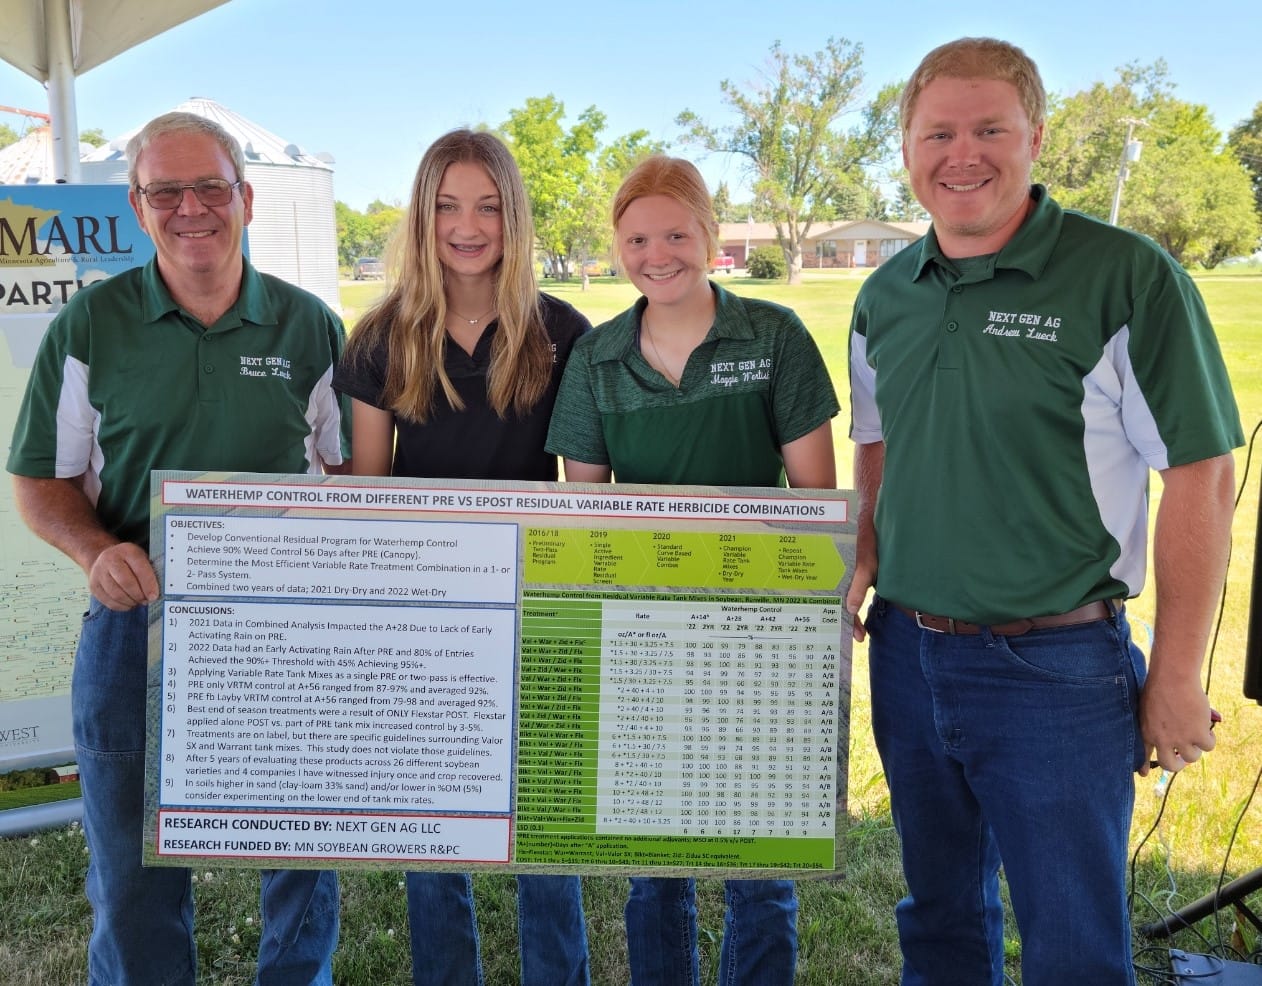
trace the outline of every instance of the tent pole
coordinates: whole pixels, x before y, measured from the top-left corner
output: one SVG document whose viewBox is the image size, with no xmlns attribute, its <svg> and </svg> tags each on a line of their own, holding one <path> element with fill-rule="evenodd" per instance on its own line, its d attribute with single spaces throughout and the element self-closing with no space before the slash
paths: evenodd
<svg viewBox="0 0 1262 986">
<path fill-rule="evenodd" d="M 48 94 L 52 125 L 54 173 L 57 182 L 79 183 L 81 179 L 78 130 L 75 97 L 75 79 L 70 8 L 71 0 L 44 0 L 44 20 L 47 40 Z"/>
</svg>

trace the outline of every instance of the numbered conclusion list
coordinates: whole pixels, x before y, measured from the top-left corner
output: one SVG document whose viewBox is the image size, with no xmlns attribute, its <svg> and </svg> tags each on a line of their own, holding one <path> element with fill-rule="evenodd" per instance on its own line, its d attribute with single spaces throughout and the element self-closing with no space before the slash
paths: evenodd
<svg viewBox="0 0 1262 986">
<path fill-rule="evenodd" d="M 516 575 L 516 528 L 510 524 L 371 521 L 338 524 L 338 535 L 310 533 L 320 527 L 300 520 L 239 518 L 210 519 L 167 517 L 166 593 L 218 597 L 226 601 L 167 601 L 162 616 L 163 645 L 161 806 L 223 808 L 228 811 L 267 807 L 333 810 L 368 816 L 373 811 L 415 811 L 441 818 L 450 841 L 420 852 L 408 839 L 420 831 L 400 829 L 386 857 L 506 859 L 511 803 Z M 189 816 L 163 815 L 162 831 L 170 852 L 187 851 Z M 349 597 L 396 601 L 443 600 L 442 606 L 354 605 L 314 601 Z M 371 843 L 301 849 L 311 855 L 375 856 Z M 363 818 L 335 821 L 337 831 L 431 823 Z M 224 844 L 224 854 L 301 851 L 272 845 L 264 850 Z"/>
</svg>

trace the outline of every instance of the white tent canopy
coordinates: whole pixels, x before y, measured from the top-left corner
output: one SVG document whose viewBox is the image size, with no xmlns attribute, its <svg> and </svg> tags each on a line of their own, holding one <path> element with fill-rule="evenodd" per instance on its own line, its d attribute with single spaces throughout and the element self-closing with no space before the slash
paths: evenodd
<svg viewBox="0 0 1262 986">
<path fill-rule="evenodd" d="M 226 0 L 69 0 L 4 0 L 0 23 L 0 58 L 47 86 L 52 124 L 53 153 L 57 180 L 77 181 L 79 176 L 78 130 L 74 91 L 75 77 L 109 60 L 115 56 L 167 30 L 221 4 Z"/>
</svg>

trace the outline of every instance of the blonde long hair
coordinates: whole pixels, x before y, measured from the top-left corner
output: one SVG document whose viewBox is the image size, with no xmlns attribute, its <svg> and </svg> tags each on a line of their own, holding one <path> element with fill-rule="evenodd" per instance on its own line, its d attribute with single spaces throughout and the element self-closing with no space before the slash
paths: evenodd
<svg viewBox="0 0 1262 986">
<path fill-rule="evenodd" d="M 500 323 L 493 340 L 487 386 L 489 404 L 502 419 L 510 410 L 523 415 L 543 397 L 551 378 L 553 358 L 550 341 L 543 322 L 533 265 L 534 229 L 529 200 L 518 168 L 508 148 L 491 133 L 457 129 L 438 139 L 426 152 L 418 167 L 406 216 L 391 250 L 391 285 L 384 299 L 367 312 L 351 335 L 346 359 L 361 362 L 384 341 L 388 358 L 382 403 L 400 417 L 423 424 L 429 417 L 439 388 L 454 411 L 465 407 L 444 367 L 447 305 L 444 289 L 444 270 L 438 258 L 435 239 L 436 196 L 446 169 L 455 162 L 473 162 L 483 166 L 500 194 L 503 226 L 503 254 L 496 272 L 494 302 Z"/>
</svg>

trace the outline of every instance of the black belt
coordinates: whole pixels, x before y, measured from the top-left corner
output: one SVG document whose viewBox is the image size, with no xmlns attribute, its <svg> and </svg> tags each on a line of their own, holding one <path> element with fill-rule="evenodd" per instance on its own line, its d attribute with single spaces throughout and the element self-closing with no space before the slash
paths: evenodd
<svg viewBox="0 0 1262 986">
<path fill-rule="evenodd" d="M 1026 618 L 999 624 L 987 625 L 990 632 L 999 636 L 1016 636 L 1024 634 L 1032 630 L 1076 625 L 1110 618 L 1119 607 L 1121 603 L 1101 601 L 1094 601 L 1065 613 Z M 983 625 L 947 617 L 933 615 L 910 609 L 896 603 L 890 603 L 913 620 L 922 629 L 940 633 L 959 635 L 976 635 L 980 633 Z"/>
</svg>

